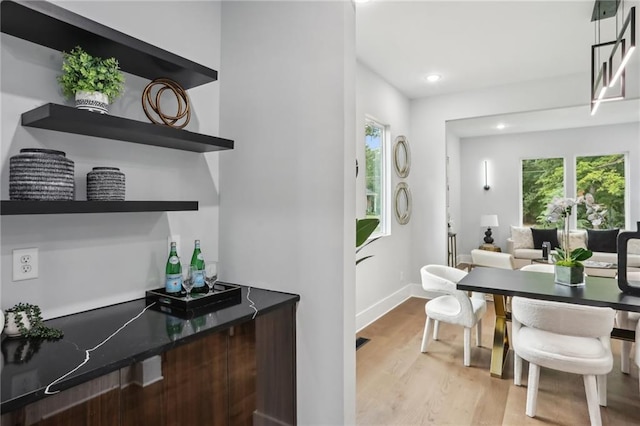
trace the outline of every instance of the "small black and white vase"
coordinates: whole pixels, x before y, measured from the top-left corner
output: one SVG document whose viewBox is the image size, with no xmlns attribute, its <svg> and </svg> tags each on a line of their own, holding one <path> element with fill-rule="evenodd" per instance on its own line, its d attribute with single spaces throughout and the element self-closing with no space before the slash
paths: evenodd
<svg viewBox="0 0 640 426">
<path fill-rule="evenodd" d="M 10 157 L 9 178 L 9 200 L 68 201 L 73 200 L 75 187 L 74 174 L 74 162 L 66 157 L 64 152 L 55 150 L 32 148 L 20 149 L 20 154 Z"/>
<path fill-rule="evenodd" d="M 92 171 L 87 174 L 87 200 L 92 201 L 125 201 L 125 175 L 119 168 L 111 167 L 94 167 Z"/>
</svg>

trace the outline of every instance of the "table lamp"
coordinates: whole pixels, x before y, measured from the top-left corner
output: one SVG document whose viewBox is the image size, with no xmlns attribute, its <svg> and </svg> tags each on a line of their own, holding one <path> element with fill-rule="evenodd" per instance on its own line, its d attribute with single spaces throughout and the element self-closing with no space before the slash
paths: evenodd
<svg viewBox="0 0 640 426">
<path fill-rule="evenodd" d="M 485 234 L 484 240 L 485 244 L 492 244 L 493 242 L 491 227 L 499 227 L 497 215 L 493 214 L 491 215 L 481 215 L 480 225 L 483 227 L 487 227 Z"/>
</svg>

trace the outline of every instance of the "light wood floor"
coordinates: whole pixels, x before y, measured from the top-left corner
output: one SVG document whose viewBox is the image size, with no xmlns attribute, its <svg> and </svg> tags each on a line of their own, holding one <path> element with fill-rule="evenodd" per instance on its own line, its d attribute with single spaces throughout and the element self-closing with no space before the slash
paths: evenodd
<svg viewBox="0 0 640 426">
<path fill-rule="evenodd" d="M 420 348 L 425 318 L 424 299 L 411 298 L 360 332 L 358 336 L 372 339 L 356 352 L 357 364 L 357 424 L 364 425 L 588 425 L 589 421 L 582 377 L 546 369 L 541 370 L 536 419 L 525 416 L 528 364 L 524 362 L 523 387 L 513 385 L 513 355 L 509 354 L 505 379 L 492 378 L 489 373 L 490 351 L 495 316 L 492 302 L 483 321 L 482 347 L 475 347 L 475 333 L 472 334 L 471 367 L 463 367 L 463 328 L 441 323 L 439 341 L 431 341 L 428 353 L 422 354 Z M 601 408 L 603 425 L 640 425 L 640 393 L 638 387 L 638 370 L 632 360 L 630 376 L 620 373 L 620 341 L 613 339 L 614 369 L 608 376 L 608 406 Z"/>
</svg>

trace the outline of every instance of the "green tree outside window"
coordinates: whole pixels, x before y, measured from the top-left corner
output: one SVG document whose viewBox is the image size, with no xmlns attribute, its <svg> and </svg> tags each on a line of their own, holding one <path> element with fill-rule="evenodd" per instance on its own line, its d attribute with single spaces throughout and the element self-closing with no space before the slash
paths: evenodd
<svg viewBox="0 0 640 426">
<path fill-rule="evenodd" d="M 625 154 L 616 154 L 612 155 L 576 157 L 576 183 L 577 195 L 590 199 L 591 203 L 579 204 L 577 211 L 578 228 L 590 228 L 609 229 L 618 228 L 623 229 L 625 225 L 625 191 L 626 187 L 625 166 Z M 594 218 L 598 219 L 595 223 Z"/>
<path fill-rule="evenodd" d="M 564 196 L 564 162 L 563 158 L 546 158 L 544 159 L 538 159 L 522 160 L 522 220 L 523 226 L 531 226 L 536 225 L 539 227 L 548 225 L 545 215 L 548 204 L 552 202 L 554 198 L 558 198 Z"/>
<path fill-rule="evenodd" d="M 379 219 L 380 223 L 384 220 L 383 215 L 384 192 L 383 171 L 384 126 L 372 121 L 367 121 L 365 125 L 365 145 L 366 167 L 366 196 L 367 202 L 366 213 L 366 217 Z M 376 231 L 380 230 L 381 225 L 378 225 Z"/>
</svg>

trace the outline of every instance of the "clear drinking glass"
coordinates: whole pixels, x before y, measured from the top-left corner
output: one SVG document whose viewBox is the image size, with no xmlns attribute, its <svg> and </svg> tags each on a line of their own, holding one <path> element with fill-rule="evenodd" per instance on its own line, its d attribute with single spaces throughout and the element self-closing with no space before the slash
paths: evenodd
<svg viewBox="0 0 640 426">
<path fill-rule="evenodd" d="M 209 287 L 209 291 L 212 292 L 214 285 L 217 280 L 218 272 L 218 261 L 205 261 L 205 267 L 204 271 L 205 275 L 205 281 Z"/>
<path fill-rule="evenodd" d="M 183 286 L 187 294 L 186 297 L 187 300 L 191 300 L 191 291 L 195 283 L 195 278 L 198 273 L 197 267 L 194 265 L 182 265 L 183 282 Z"/>
</svg>

